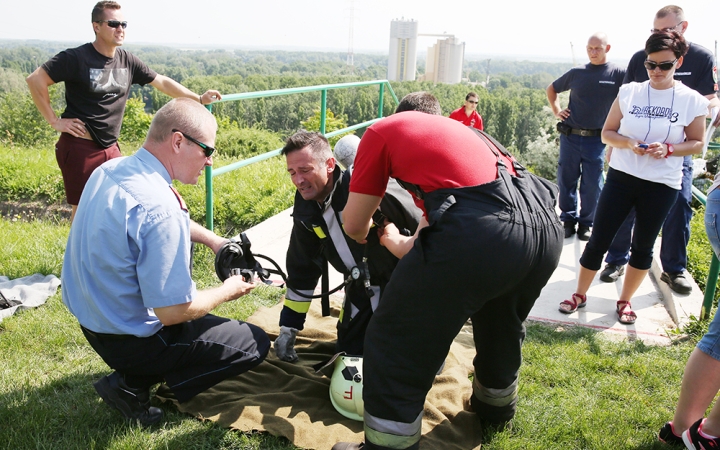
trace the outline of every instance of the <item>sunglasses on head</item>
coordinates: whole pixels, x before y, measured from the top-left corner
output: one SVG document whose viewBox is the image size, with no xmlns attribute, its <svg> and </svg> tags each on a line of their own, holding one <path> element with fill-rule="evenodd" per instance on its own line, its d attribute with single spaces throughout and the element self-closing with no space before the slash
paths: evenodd
<svg viewBox="0 0 720 450">
<path fill-rule="evenodd" d="M 659 68 L 663 71 L 667 71 L 673 68 L 678 59 L 671 62 L 665 62 L 659 63 L 652 61 L 646 60 L 644 63 L 645 68 L 650 71 L 655 70 L 655 68 Z"/>
<path fill-rule="evenodd" d="M 177 132 L 181 133 L 183 137 L 198 145 L 203 150 L 206 157 L 209 158 L 215 152 L 215 148 L 203 143 L 196 139 L 177 129 L 172 129 L 172 132 Z"/>
<path fill-rule="evenodd" d="M 100 23 L 107 23 L 108 26 L 112 28 L 117 28 L 121 26 L 124 30 L 127 26 L 127 21 L 109 20 L 100 20 L 95 22 Z"/>
</svg>

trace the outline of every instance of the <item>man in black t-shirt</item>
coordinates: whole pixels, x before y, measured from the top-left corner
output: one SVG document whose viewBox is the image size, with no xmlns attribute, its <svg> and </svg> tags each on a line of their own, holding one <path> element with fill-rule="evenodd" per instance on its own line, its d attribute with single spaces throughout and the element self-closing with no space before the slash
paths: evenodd
<svg viewBox="0 0 720 450">
<path fill-rule="evenodd" d="M 562 121 L 557 125 L 560 132 L 560 143 L 557 175 L 559 192 L 558 205 L 561 211 L 560 218 L 564 225 L 565 238 L 572 237 L 577 232 L 579 240 L 587 241 L 590 236 L 590 228 L 593 224 L 595 211 L 603 184 L 604 153 L 605 147 L 601 140 L 600 133 L 611 106 L 617 95 L 625 73 L 624 69 L 607 61 L 607 53 L 610 49 L 607 36 L 603 33 L 596 33 L 589 38 L 586 49 L 590 62 L 583 66 L 574 67 L 557 79 L 547 87 L 546 94 L 554 115 Z M 570 90 L 569 103 L 567 108 L 561 109 L 558 94 Z M 578 209 L 578 191 L 579 189 L 580 207 Z"/>
<path fill-rule="evenodd" d="M 127 99 L 132 84 L 149 84 L 172 97 L 186 97 L 196 100 L 205 105 L 221 98 L 219 91 L 209 90 L 201 95 L 196 94 L 169 78 L 154 72 L 135 56 L 119 48 L 123 43 L 127 24 L 124 20 L 120 5 L 114 1 L 99 1 L 92 10 L 92 25 L 96 37 L 94 41 L 59 53 L 37 69 L 26 79 L 35 105 L 49 124 L 62 134 L 56 145 L 56 157 L 62 172 L 68 202 L 72 207 L 72 221 L 84 186 L 93 170 L 107 160 L 121 156 L 117 142 Z M 59 119 L 51 106 L 48 87 L 59 82 L 65 82 L 66 108 Z"/>
<path fill-rule="evenodd" d="M 692 193 L 692 156 L 685 156 L 683 163 L 683 173 L 681 189 L 676 203 L 670 211 L 663 225 L 660 255 L 663 272 L 660 278 L 674 291 L 681 294 L 689 294 L 693 288 L 685 273 L 687 262 L 687 246 L 690 236 L 690 222 L 693 211 L 691 207 Z M 682 65 L 675 73 L 674 78 L 688 87 L 697 91 L 711 100 L 710 108 L 720 105 L 716 93 L 718 89 L 717 74 L 712 53 L 700 45 L 688 42 L 689 48 L 688 53 L 684 56 Z M 631 237 L 635 216 L 634 210 L 624 222 L 616 235 L 605 259 L 606 265 L 600 276 L 602 281 L 613 282 L 624 273 L 624 265 L 628 263 L 631 244 Z M 683 9 L 677 6 L 672 5 L 661 8 L 655 15 L 653 31 L 675 31 L 683 35 L 689 23 L 684 19 Z M 635 53 L 631 59 L 623 83 L 648 81 L 648 73 L 644 65 L 646 57 L 644 49 Z"/>
</svg>

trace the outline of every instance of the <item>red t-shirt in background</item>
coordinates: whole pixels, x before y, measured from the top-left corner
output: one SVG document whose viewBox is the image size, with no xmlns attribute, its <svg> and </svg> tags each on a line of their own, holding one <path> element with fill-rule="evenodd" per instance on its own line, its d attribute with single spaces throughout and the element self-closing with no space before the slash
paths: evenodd
<svg viewBox="0 0 720 450">
<path fill-rule="evenodd" d="M 481 116 L 474 110 L 470 116 L 466 115 L 464 106 L 457 109 L 452 112 L 449 117 L 450 118 L 463 123 L 464 125 L 473 127 L 480 130 L 483 130 L 483 122 Z"/>
</svg>

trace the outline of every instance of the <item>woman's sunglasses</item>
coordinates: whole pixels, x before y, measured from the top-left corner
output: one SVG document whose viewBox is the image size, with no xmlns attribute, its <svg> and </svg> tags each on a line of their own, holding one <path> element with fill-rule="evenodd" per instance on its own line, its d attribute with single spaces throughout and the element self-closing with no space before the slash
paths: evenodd
<svg viewBox="0 0 720 450">
<path fill-rule="evenodd" d="M 671 62 L 665 62 L 659 63 L 652 61 L 646 60 L 644 63 L 645 68 L 650 71 L 652 71 L 659 67 L 663 71 L 667 71 L 673 68 L 673 67 L 679 59 L 677 59 Z"/>
</svg>

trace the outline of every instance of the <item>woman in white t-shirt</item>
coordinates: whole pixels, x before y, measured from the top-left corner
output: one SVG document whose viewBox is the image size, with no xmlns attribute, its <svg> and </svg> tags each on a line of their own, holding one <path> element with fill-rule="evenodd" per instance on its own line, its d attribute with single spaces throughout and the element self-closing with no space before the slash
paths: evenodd
<svg viewBox="0 0 720 450">
<path fill-rule="evenodd" d="M 646 59 L 645 64 L 650 81 L 623 85 L 611 108 L 602 131 L 602 142 L 613 148 L 609 171 L 597 207 L 592 234 L 582 254 L 576 290 L 569 300 L 564 300 L 559 307 L 560 312 L 569 314 L 586 305 L 586 294 L 618 229 L 634 206 L 637 215 L 632 240 L 631 255 L 619 300 L 615 310 L 620 323 L 633 324 L 638 316 L 632 311 L 630 301 L 651 266 L 654 244 L 669 210 L 676 200 L 681 184 L 683 156 L 702 152 L 708 99 L 674 79 L 675 70 L 681 66 L 688 46 L 682 35 L 675 32 L 654 32 L 647 41 L 645 47 Z"/>
</svg>

